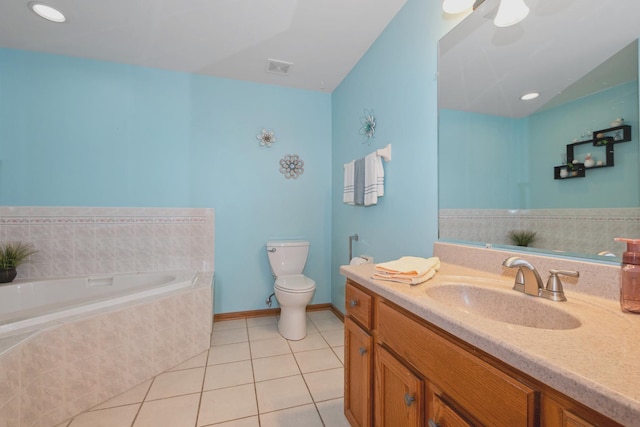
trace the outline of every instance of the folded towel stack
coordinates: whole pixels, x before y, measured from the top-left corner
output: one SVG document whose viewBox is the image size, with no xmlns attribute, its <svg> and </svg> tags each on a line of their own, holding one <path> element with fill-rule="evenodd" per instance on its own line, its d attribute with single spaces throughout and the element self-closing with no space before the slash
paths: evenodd
<svg viewBox="0 0 640 427">
<path fill-rule="evenodd" d="M 425 282 L 433 277 L 440 267 L 440 261 L 438 257 L 425 258 L 406 256 L 393 261 L 382 263 L 376 265 L 376 271 L 372 276 L 374 279 L 391 281 L 410 284 L 417 284 Z"/>
</svg>

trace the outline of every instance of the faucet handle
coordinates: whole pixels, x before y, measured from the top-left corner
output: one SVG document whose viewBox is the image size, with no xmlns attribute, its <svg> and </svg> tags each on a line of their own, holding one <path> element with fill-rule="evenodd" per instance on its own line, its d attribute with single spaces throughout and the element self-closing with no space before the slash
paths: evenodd
<svg viewBox="0 0 640 427">
<path fill-rule="evenodd" d="M 561 279 L 557 276 L 562 275 L 575 277 L 579 277 L 579 271 L 549 269 L 550 275 L 547 282 L 545 289 L 541 291 L 541 296 L 545 298 L 550 299 L 554 301 L 566 301 L 563 289 Z"/>
</svg>

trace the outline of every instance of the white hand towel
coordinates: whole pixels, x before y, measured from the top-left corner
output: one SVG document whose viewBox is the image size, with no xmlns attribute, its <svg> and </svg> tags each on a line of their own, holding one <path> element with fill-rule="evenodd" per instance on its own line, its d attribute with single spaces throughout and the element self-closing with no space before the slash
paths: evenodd
<svg viewBox="0 0 640 427">
<path fill-rule="evenodd" d="M 377 187 L 378 197 L 380 197 L 384 196 L 384 171 L 382 159 L 380 156 L 376 156 L 376 165 L 377 183 Z"/>
<path fill-rule="evenodd" d="M 344 165 L 344 185 L 343 202 L 347 204 L 354 205 L 354 160 L 345 164 Z"/>
<path fill-rule="evenodd" d="M 373 152 L 365 157 L 365 174 L 364 205 L 369 206 L 377 204 L 377 200 L 379 196 L 378 184 L 379 168 L 378 164 L 381 160 L 377 153 Z"/>
</svg>

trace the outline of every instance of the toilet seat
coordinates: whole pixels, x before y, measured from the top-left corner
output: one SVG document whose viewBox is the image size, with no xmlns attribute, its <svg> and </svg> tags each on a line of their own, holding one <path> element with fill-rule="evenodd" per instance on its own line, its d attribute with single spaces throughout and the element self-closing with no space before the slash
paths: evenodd
<svg viewBox="0 0 640 427">
<path fill-rule="evenodd" d="M 280 276 L 276 278 L 274 286 L 275 289 L 285 292 L 294 293 L 303 293 L 311 291 L 315 289 L 315 281 L 301 274 L 294 275 Z"/>
</svg>

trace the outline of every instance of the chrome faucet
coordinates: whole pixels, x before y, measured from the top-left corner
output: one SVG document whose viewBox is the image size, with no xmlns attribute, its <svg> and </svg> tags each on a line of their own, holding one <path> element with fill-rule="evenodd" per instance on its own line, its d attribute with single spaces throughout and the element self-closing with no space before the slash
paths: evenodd
<svg viewBox="0 0 640 427">
<path fill-rule="evenodd" d="M 579 277 L 579 272 L 575 271 L 551 269 L 549 278 L 545 287 L 542 283 L 542 279 L 534 266 L 525 260 L 518 257 L 510 257 L 505 260 L 502 265 L 509 268 L 518 268 L 513 289 L 530 295 L 537 296 L 555 301 L 566 301 L 562 284 L 558 276 L 561 275 Z"/>
<path fill-rule="evenodd" d="M 505 260 L 502 265 L 509 268 L 513 268 L 518 267 L 518 271 L 516 274 L 515 281 L 513 289 L 534 296 L 540 296 L 541 292 L 544 288 L 542 280 L 538 272 L 532 264 L 522 258 L 516 257 L 510 257 Z"/>
</svg>

